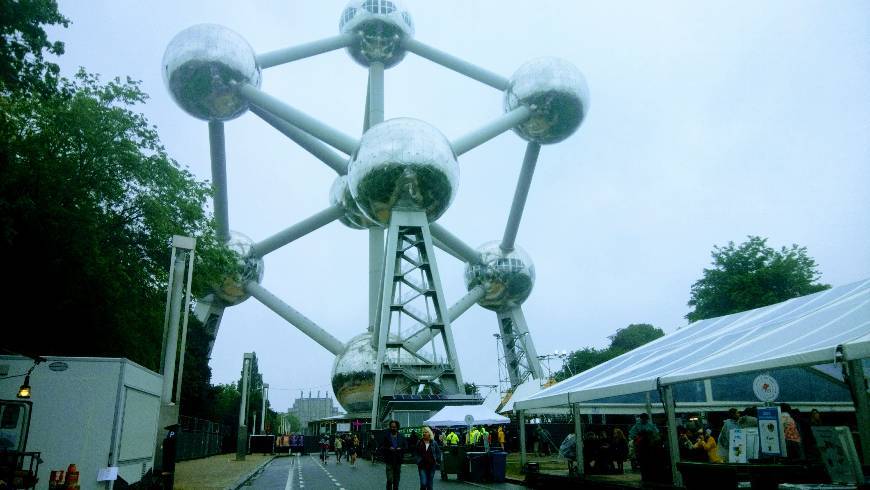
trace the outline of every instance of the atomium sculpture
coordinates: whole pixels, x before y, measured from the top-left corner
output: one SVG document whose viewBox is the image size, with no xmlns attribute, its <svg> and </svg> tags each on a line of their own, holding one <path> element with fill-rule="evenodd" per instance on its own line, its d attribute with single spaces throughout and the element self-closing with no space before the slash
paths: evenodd
<svg viewBox="0 0 870 490">
<path fill-rule="evenodd" d="M 409 12 L 396 0 L 352 0 L 341 14 L 338 36 L 258 55 L 241 36 L 219 25 L 201 24 L 180 32 L 168 45 L 163 60 L 164 81 L 174 100 L 190 115 L 208 121 L 215 214 L 219 237 L 237 257 L 237 264 L 207 298 L 198 302 L 197 316 L 216 334 L 223 310 L 252 296 L 335 355 L 332 377 L 335 396 L 349 413 L 369 412 L 376 427 L 390 411 L 401 409 L 402 394 L 440 394 L 462 399 L 463 385 L 450 323 L 476 303 L 496 313 L 512 386 L 543 375 L 521 307 L 532 291 L 536 274 L 530 256 L 514 244 L 541 146 L 562 141 L 578 130 L 589 108 L 588 90 L 582 74 L 570 63 L 549 57 L 526 62 L 508 79 L 415 40 L 414 23 Z M 228 229 L 224 123 L 249 110 L 338 173 L 328 195 L 328 208 L 256 243 Z M 350 228 L 369 232 L 369 310 L 367 331 L 344 343 L 261 286 L 264 256 L 337 219 Z M 408 51 L 504 92 L 504 114 L 466 135 L 451 141 L 429 123 L 410 118 L 384 119 L 384 70 L 401 62 Z M 474 249 L 436 223 L 454 199 L 460 182 L 458 157 L 511 128 L 528 143 L 503 238 Z M 369 72 L 363 135 L 359 139 L 341 132 L 260 90 L 261 70 L 342 48 Z M 448 308 L 445 302 L 433 250 L 434 245 L 466 263 L 465 276 L 468 293 Z"/>
</svg>

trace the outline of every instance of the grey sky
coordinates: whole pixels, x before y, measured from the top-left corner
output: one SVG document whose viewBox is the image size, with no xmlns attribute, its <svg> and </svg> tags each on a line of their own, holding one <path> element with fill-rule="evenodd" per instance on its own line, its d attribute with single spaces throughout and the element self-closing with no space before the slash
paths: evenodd
<svg viewBox="0 0 870 490">
<path fill-rule="evenodd" d="M 592 108 L 581 130 L 565 142 L 543 148 L 517 241 L 535 260 L 538 282 L 523 308 L 539 352 L 607 345 L 607 336 L 630 323 L 650 322 L 668 332 L 684 324 L 690 285 L 699 278 L 713 245 L 755 234 L 767 237 L 771 245 L 803 244 L 820 265 L 824 282 L 836 285 L 870 277 L 870 196 L 870 22 L 870 3 L 858 1 L 706 2 L 652 2 L 480 1 L 458 0 L 434 2 L 409 1 L 419 40 L 508 76 L 527 59 L 552 55 L 570 60 L 588 77 Z M 189 25 L 212 21 L 237 31 L 260 53 L 334 35 L 345 1 L 210 2 L 60 2 L 61 11 L 74 22 L 68 30 L 51 32 L 67 46 L 60 64 L 68 75 L 81 65 L 106 77 L 130 75 L 153 97 L 142 110 L 157 127 L 170 154 L 204 180 L 210 177 L 206 123 L 186 115 L 172 102 L 162 83 L 159 63 L 170 38 Z M 250 113 L 227 124 L 230 227 L 259 240 L 324 208 L 334 173 Z M 367 311 L 367 235 L 334 223 L 267 257 L 264 286 L 344 341 L 364 330 Z M 284 409 L 300 389 L 328 391 L 332 356 L 253 299 L 226 311 L 211 362 L 216 383 L 237 379 L 243 352 L 256 350 L 275 408 Z M 501 114 L 501 93 L 411 55 L 386 74 L 386 117 L 410 116 L 429 121 L 452 139 Z M 457 199 L 439 222 L 473 246 L 501 237 L 525 144 L 509 132 L 460 158 L 461 182 Z M 366 74 L 343 50 L 264 71 L 262 89 L 349 134 L 361 133 Z M 466 380 L 492 385 L 497 381 L 494 313 L 474 307 L 453 325 Z M 442 253 L 438 258 L 448 303 L 465 293 L 462 264 Z"/>
</svg>

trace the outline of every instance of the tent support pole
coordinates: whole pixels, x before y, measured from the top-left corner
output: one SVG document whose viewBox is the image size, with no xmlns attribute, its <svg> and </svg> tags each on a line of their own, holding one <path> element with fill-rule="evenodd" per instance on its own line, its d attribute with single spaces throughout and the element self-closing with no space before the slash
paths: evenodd
<svg viewBox="0 0 870 490">
<path fill-rule="evenodd" d="M 580 405 L 576 403 L 572 405 L 574 419 L 575 437 L 576 465 L 577 463 L 577 476 L 582 478 L 584 476 L 585 468 L 585 463 L 583 455 L 583 440 L 582 423 L 580 409 Z"/>
<path fill-rule="evenodd" d="M 865 465 L 870 461 L 870 405 L 868 405 L 867 386 L 862 360 L 848 360 L 848 367 L 849 385 L 853 400 L 856 416 L 857 424 L 862 451 L 862 458 Z"/>
<path fill-rule="evenodd" d="M 526 422 L 524 410 L 519 410 L 519 431 L 520 453 L 520 471 L 525 473 L 526 457 L 526 441 L 525 422 Z"/>
<path fill-rule="evenodd" d="M 683 484 L 681 476 L 677 466 L 680 458 L 679 449 L 679 445 L 676 428 L 675 404 L 671 385 L 661 386 L 663 407 L 667 418 L 667 435 L 673 484 L 676 487 L 681 487 Z"/>
</svg>

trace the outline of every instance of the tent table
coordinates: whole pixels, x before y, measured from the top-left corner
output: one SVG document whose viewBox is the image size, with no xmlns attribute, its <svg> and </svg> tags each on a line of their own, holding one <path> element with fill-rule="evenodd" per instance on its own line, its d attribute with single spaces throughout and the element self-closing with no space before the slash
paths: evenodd
<svg viewBox="0 0 870 490">
<path fill-rule="evenodd" d="M 688 490 L 698 489 L 713 490 L 736 489 L 739 481 L 750 481 L 753 489 L 760 490 L 776 490 L 779 483 L 821 483 L 829 480 L 822 465 L 783 464 L 747 464 L 723 463 L 678 462 L 677 466 L 683 477 L 684 486 Z"/>
</svg>

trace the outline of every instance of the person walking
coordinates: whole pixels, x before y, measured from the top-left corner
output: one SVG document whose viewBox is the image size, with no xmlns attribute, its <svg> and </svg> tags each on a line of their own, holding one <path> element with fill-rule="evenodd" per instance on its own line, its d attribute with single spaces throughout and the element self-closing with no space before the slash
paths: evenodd
<svg viewBox="0 0 870 490">
<path fill-rule="evenodd" d="M 354 434 L 351 441 L 348 449 L 348 453 L 352 467 L 356 465 L 355 464 L 359 450 L 360 442 L 358 436 Z"/>
<path fill-rule="evenodd" d="M 320 459 L 321 463 L 325 463 L 328 458 L 329 440 L 327 434 L 322 434 L 319 440 L 320 450 L 321 448 L 320 455 Z"/>
<path fill-rule="evenodd" d="M 415 451 L 415 458 L 419 474 L 421 490 L 432 490 L 434 483 L 434 473 L 440 464 L 441 458 L 441 452 L 437 443 L 434 439 L 430 427 L 423 427 L 421 440 L 417 444 Z"/>
<path fill-rule="evenodd" d="M 380 448 L 385 465 L 386 481 L 386 490 L 398 490 L 401 473 L 401 468 L 403 455 L 406 448 L 406 442 L 404 436 L 398 432 L 399 426 L 399 422 L 395 420 L 389 421 L 389 430 L 383 437 L 381 441 Z"/>
<path fill-rule="evenodd" d="M 506 449 L 505 445 L 506 439 L 505 433 L 502 426 L 499 426 L 497 430 L 497 439 L 498 443 L 501 448 L 502 451 L 505 451 Z"/>
<path fill-rule="evenodd" d="M 341 459 L 343 450 L 343 444 L 341 436 L 336 436 L 335 439 L 334 446 L 336 458 L 336 464 L 340 464 Z"/>
</svg>

